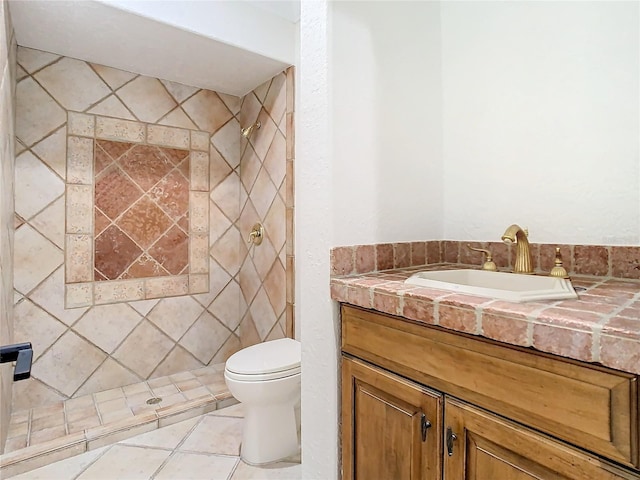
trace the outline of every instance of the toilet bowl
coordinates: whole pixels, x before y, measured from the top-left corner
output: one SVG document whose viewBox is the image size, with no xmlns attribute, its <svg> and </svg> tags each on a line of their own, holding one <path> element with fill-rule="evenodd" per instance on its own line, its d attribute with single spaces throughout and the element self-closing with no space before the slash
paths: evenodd
<svg viewBox="0 0 640 480">
<path fill-rule="evenodd" d="M 300 367 L 301 353 L 300 342 L 287 338 L 283 338 L 254 345 L 237 352 L 228 359 L 225 365 L 225 381 L 232 395 L 243 404 L 245 416 L 244 420 L 241 450 L 241 457 L 247 464 L 258 465 L 275 462 L 299 453 L 298 429 L 299 423 L 300 381 Z"/>
</svg>

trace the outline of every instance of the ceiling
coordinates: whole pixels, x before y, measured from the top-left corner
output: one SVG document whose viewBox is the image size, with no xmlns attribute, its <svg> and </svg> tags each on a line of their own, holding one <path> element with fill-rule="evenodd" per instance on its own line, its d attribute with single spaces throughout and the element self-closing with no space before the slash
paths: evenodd
<svg viewBox="0 0 640 480">
<path fill-rule="evenodd" d="M 9 5 L 18 44 L 24 46 L 146 75 L 233 95 L 242 96 L 294 63 L 296 30 L 296 22 L 299 16 L 299 1 L 218 1 L 158 0 L 152 2 L 136 0 L 79 0 L 73 1 L 51 0 L 10 0 Z"/>
</svg>

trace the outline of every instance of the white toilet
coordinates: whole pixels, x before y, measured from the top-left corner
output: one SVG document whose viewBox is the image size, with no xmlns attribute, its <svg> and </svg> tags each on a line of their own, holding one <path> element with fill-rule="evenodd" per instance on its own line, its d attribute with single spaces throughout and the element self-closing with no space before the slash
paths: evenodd
<svg viewBox="0 0 640 480">
<path fill-rule="evenodd" d="M 225 366 L 225 381 L 232 395 L 243 404 L 245 414 L 241 452 L 241 457 L 246 463 L 257 465 L 274 462 L 298 453 L 299 449 L 298 433 L 299 419 L 298 413 L 300 398 L 300 377 L 301 347 L 300 342 L 287 338 L 283 338 L 254 345 L 237 352 L 228 359 Z"/>
</svg>

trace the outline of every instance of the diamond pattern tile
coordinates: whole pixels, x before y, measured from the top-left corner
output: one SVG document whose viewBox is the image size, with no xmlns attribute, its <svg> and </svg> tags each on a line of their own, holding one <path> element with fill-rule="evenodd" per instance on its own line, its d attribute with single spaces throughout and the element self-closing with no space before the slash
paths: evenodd
<svg viewBox="0 0 640 480">
<path fill-rule="evenodd" d="M 20 46 L 17 51 L 17 61 L 19 65 L 23 67 L 26 72 L 32 73 L 53 62 L 60 58 L 60 56 L 47 52 Z"/>
<path fill-rule="evenodd" d="M 76 111 L 83 111 L 96 102 L 110 94 L 111 90 L 93 70 L 85 62 L 63 56 L 61 60 L 47 67 L 35 74 L 34 78 L 66 109 Z M 73 78 L 73 89 L 69 86 L 69 78 Z"/>
<path fill-rule="evenodd" d="M 252 198 L 253 204 L 260 218 L 265 218 L 266 215 L 277 193 L 277 190 L 267 172 L 263 167 L 260 171 L 252 189 L 249 194 Z"/>
<path fill-rule="evenodd" d="M 239 301 L 240 289 L 238 283 L 235 281 L 231 281 L 219 295 L 215 299 L 208 308 L 209 311 L 232 331 L 236 329 L 240 322 Z"/>
<path fill-rule="evenodd" d="M 170 272 L 168 271 L 154 259 L 147 254 L 143 254 L 129 266 L 126 272 L 122 274 L 121 278 L 126 279 L 136 279 L 149 277 L 166 276 L 170 275 Z"/>
<path fill-rule="evenodd" d="M 250 307 L 251 314 L 261 341 L 263 342 L 277 320 L 277 317 L 274 312 L 265 290 L 262 287 L 259 291 Z"/>
<path fill-rule="evenodd" d="M 213 135 L 211 139 L 211 142 L 218 151 L 232 168 L 236 168 L 240 163 L 240 155 L 241 137 L 237 135 L 240 128 L 240 124 L 237 120 L 233 119 L 228 122 Z"/>
<path fill-rule="evenodd" d="M 161 125 L 173 126 L 175 127 L 195 130 L 199 129 L 197 127 L 185 113 L 180 107 L 178 107 L 172 111 L 162 118 L 158 123 Z"/>
<path fill-rule="evenodd" d="M 223 125 L 232 118 L 232 114 L 221 99 L 214 91 L 202 90 L 181 104 L 182 108 L 196 123 L 200 129 L 209 132 L 214 133 Z"/>
<path fill-rule="evenodd" d="M 179 103 L 181 103 L 188 98 L 197 92 L 198 88 L 177 83 L 165 80 L 160 80 L 167 90 L 175 100 Z"/>
<path fill-rule="evenodd" d="M 66 128 L 62 127 L 32 147 L 32 151 L 55 172 L 64 180 L 66 173 L 66 149 L 67 143 Z"/>
<path fill-rule="evenodd" d="M 16 121 L 15 125 L 17 138 L 23 142 L 26 146 L 30 146 L 40 140 L 63 124 L 66 120 L 66 116 L 65 112 L 51 97 L 51 96 L 31 78 L 26 78 L 18 83 L 16 91 Z"/>
<path fill-rule="evenodd" d="M 46 401 L 52 388 L 66 395 L 86 394 L 186 368 L 194 368 L 213 360 L 222 361 L 242 346 L 282 335 L 283 327 L 277 324 L 283 268 L 276 252 L 283 251 L 283 200 L 277 193 L 283 188 L 286 142 L 274 124 L 261 129 L 249 142 L 240 139 L 238 128 L 261 115 L 273 123 L 282 107 L 271 81 L 243 99 L 137 75 L 115 69 L 20 48 L 21 67 L 43 81 L 44 89 L 27 76 L 18 84 L 18 145 L 26 155 L 28 147 L 46 169 L 44 176 L 36 176 L 36 183 L 51 175 L 64 180 L 66 174 L 67 112 L 59 106 L 84 107 L 85 115 L 71 113 L 69 128 L 74 135 L 91 136 L 95 119 L 86 113 L 131 120 L 134 116 L 171 127 L 206 130 L 213 135 L 191 136 L 191 147 L 210 154 L 209 246 L 209 292 L 194 295 L 83 308 L 64 308 L 64 268 L 62 264 L 64 196 L 57 195 L 16 231 L 16 286 L 19 305 L 27 305 L 43 319 L 41 345 L 55 343 L 37 358 L 37 375 L 29 392 L 15 388 L 28 402 Z M 152 165 L 141 163 L 135 143 L 99 140 L 94 144 L 95 202 L 93 225 L 96 241 L 115 234 L 118 251 L 102 255 L 96 245 L 96 264 L 122 280 L 185 272 L 189 260 L 186 235 L 190 230 L 189 193 L 190 165 L 188 151 L 146 146 L 144 156 L 153 158 Z M 89 363 L 77 372 L 61 373 L 56 370 L 69 345 L 88 355 Z M 258 220 L 267 228 L 267 241 L 258 249 L 247 250 L 244 240 L 245 230 Z M 75 98 L 59 86 L 71 83 L 70 75 L 77 75 L 84 90 Z M 143 197 L 154 205 L 126 216 Z M 252 192 L 261 171 L 258 192 Z M 202 220 L 194 218 L 196 228 L 202 228 Z M 96 277 L 105 280 L 104 272 L 96 271 Z M 167 218 L 160 228 L 156 218 Z M 151 142 L 176 139 L 158 137 Z M 138 242 L 149 244 L 146 252 Z M 127 260 L 121 266 L 114 258 Z M 117 135 L 115 122 L 110 134 Z M 78 332 L 64 330 L 70 326 Z"/>
<path fill-rule="evenodd" d="M 96 177 L 94 190 L 95 200 L 95 206 L 97 207 L 112 220 L 114 220 L 143 195 L 143 191 L 134 183 L 126 177 L 116 165 L 112 165 L 105 169 Z"/>
<path fill-rule="evenodd" d="M 75 331 L 107 353 L 112 353 L 115 349 L 137 325 L 140 321 L 142 317 L 132 308 L 125 304 L 120 303 L 118 304 L 94 306 L 72 327 Z"/>
<path fill-rule="evenodd" d="M 147 378 L 166 355 L 173 348 L 174 344 L 172 340 L 146 320 L 143 320 L 119 347 L 113 355 L 115 359 L 130 369 L 142 378 Z"/>
<path fill-rule="evenodd" d="M 26 342 L 31 342 L 33 346 L 34 356 L 33 360 L 37 360 L 47 348 L 48 348 L 68 329 L 65 325 L 57 320 L 35 304 L 26 299 L 17 304 L 14 310 L 14 337 L 13 339 L 15 343 Z"/>
<path fill-rule="evenodd" d="M 121 156 L 130 151 L 135 144 L 128 142 L 122 142 L 106 140 L 102 140 L 98 139 L 95 143 L 100 148 L 98 149 L 102 151 L 107 154 L 111 161 L 111 162 L 119 160 Z"/>
<path fill-rule="evenodd" d="M 191 327 L 196 320 L 204 311 L 204 307 L 190 297 L 175 297 L 161 300 L 158 304 L 148 316 L 148 319 L 169 336 L 176 341 L 180 339 L 185 332 Z"/>
<path fill-rule="evenodd" d="M 61 196 L 30 220 L 30 224 L 38 230 L 42 234 L 60 248 L 64 249 L 65 233 L 65 196 Z"/>
<path fill-rule="evenodd" d="M 154 78 L 143 76 L 139 77 L 125 85 L 116 92 L 118 96 L 136 116 L 140 121 L 152 123 L 157 121 L 178 105 L 169 94 L 160 81 Z"/>
<path fill-rule="evenodd" d="M 279 317 L 284 312 L 286 304 L 286 278 L 285 269 L 283 265 L 280 261 L 276 261 L 267 275 L 263 285 L 275 313 Z"/>
<path fill-rule="evenodd" d="M 188 241 L 189 239 L 186 233 L 179 228 L 174 226 L 163 235 L 149 250 L 149 255 L 159 263 L 166 270 L 172 275 L 176 275 L 183 271 L 188 264 L 188 250 L 189 246 Z"/>
<path fill-rule="evenodd" d="M 25 219 L 28 219 L 43 209 L 53 201 L 64 193 L 64 182 L 56 175 L 42 162 L 32 154 L 27 151 L 16 158 L 15 165 L 15 209 L 17 213 Z"/>
<path fill-rule="evenodd" d="M 225 327 L 209 313 L 205 311 L 180 341 L 179 343 L 205 365 L 209 363 L 217 351 L 231 335 L 231 332 Z"/>
<path fill-rule="evenodd" d="M 120 166 L 143 191 L 147 191 L 165 176 L 174 166 L 170 160 L 162 153 L 160 147 L 141 145 L 137 145 L 117 160 Z"/>
<path fill-rule="evenodd" d="M 63 255 L 61 250 L 30 226 L 24 223 L 15 233 L 14 268 L 14 287 L 20 292 L 24 294 L 28 293 L 55 270 L 63 263 Z"/>
<path fill-rule="evenodd" d="M 78 397 L 91 394 L 97 392 L 101 392 L 123 386 L 140 382 L 141 378 L 130 371 L 111 358 L 108 358 L 86 381 L 78 390 L 75 396 Z"/>
<path fill-rule="evenodd" d="M 106 279 L 111 280 L 118 279 L 121 275 L 142 253 L 142 249 L 136 245 L 132 239 L 116 226 L 112 225 L 95 239 L 95 267 Z"/>
<path fill-rule="evenodd" d="M 32 373 L 34 377 L 46 383 L 67 396 L 72 396 L 79 387 L 106 358 L 106 354 L 90 343 L 69 330 L 37 361 L 33 364 Z"/>
<path fill-rule="evenodd" d="M 171 219 L 153 202 L 146 195 L 130 208 L 116 223 L 116 224 L 140 246 L 145 249 L 149 248 L 169 229 L 172 224 Z"/>
<path fill-rule="evenodd" d="M 173 170 L 149 190 L 149 198 L 155 202 L 171 219 L 176 220 L 188 213 L 189 203 L 189 181 L 184 175 L 177 170 Z M 188 232 L 188 222 L 185 229 Z"/>
<path fill-rule="evenodd" d="M 90 64 L 93 69 L 103 80 L 103 81 L 113 89 L 117 89 L 132 79 L 136 77 L 136 74 L 106 66 L 95 64 Z"/>
<path fill-rule="evenodd" d="M 75 321 L 87 311 L 87 308 L 72 308 L 66 309 L 64 306 L 64 268 L 61 267 L 43 281 L 30 295 L 30 299 L 53 316 L 68 326 L 72 325 Z"/>
<path fill-rule="evenodd" d="M 124 105 L 115 95 L 111 95 L 87 111 L 88 113 L 130 120 L 135 120 L 135 118 Z"/>
<path fill-rule="evenodd" d="M 237 174 L 232 173 L 227 177 L 217 186 L 212 191 L 210 197 L 228 218 L 237 218 L 239 210 L 239 178 Z"/>
</svg>

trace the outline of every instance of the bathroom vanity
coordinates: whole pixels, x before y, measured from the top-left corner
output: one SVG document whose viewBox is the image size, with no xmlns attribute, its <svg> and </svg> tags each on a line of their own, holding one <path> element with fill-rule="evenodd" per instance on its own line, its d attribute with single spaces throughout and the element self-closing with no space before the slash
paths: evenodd
<svg viewBox="0 0 640 480">
<path fill-rule="evenodd" d="M 494 341 L 343 303 L 341 307 L 342 335 L 342 469 L 344 480 L 395 479 L 401 480 L 470 479 L 487 480 L 554 479 L 591 480 L 640 479 L 639 436 L 639 399 L 637 375 Z"/>
</svg>

